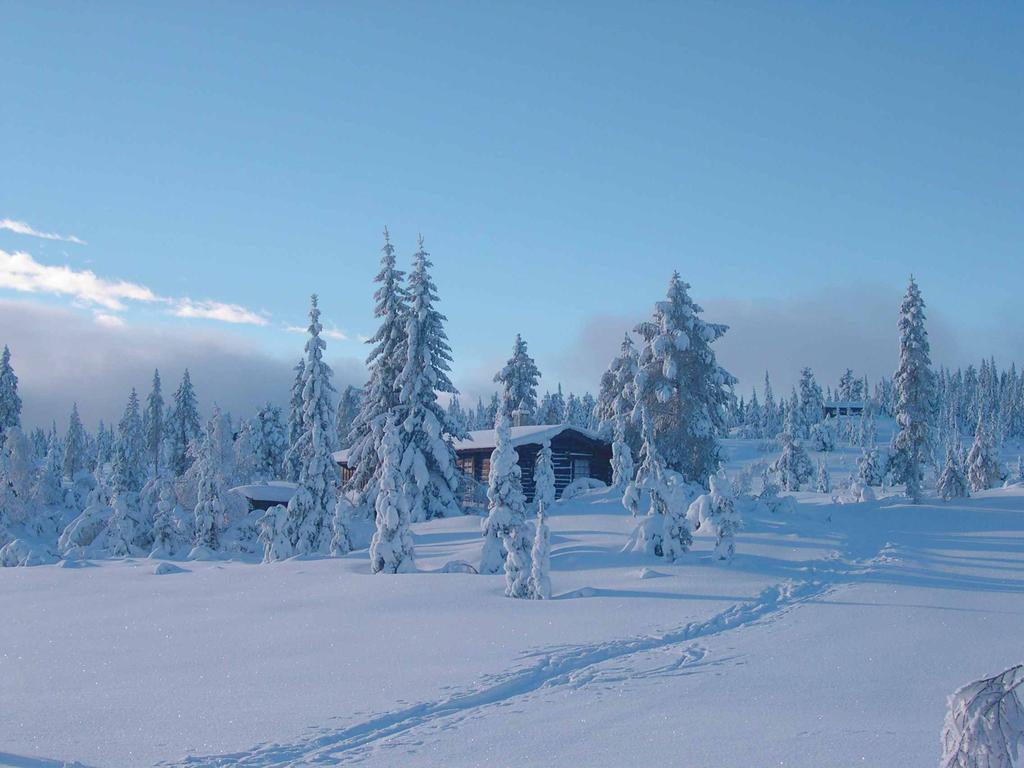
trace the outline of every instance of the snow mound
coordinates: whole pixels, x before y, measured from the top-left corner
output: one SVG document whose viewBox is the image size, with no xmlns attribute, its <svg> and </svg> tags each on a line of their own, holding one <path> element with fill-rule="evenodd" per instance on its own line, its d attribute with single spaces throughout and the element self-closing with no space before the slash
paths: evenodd
<svg viewBox="0 0 1024 768">
<path fill-rule="evenodd" d="M 220 559 L 217 553 L 205 546 L 201 545 L 196 545 L 189 553 L 187 557 L 188 560 L 199 561 L 210 561 Z"/>
<path fill-rule="evenodd" d="M 638 578 L 643 579 L 649 579 L 666 577 L 669 575 L 667 574 L 648 567 L 642 567 L 638 573 Z"/>
<path fill-rule="evenodd" d="M 45 546 L 34 546 L 23 539 L 14 539 L 0 549 L 0 566 L 7 567 L 29 566 L 52 563 L 57 559 Z"/>
<path fill-rule="evenodd" d="M 606 488 L 608 486 L 602 481 L 595 478 L 580 478 L 567 485 L 563 491 L 561 497 L 561 501 L 573 499 L 581 495 L 587 491 Z"/>
<path fill-rule="evenodd" d="M 153 575 L 163 575 L 181 573 L 188 573 L 188 570 L 168 562 L 161 562 L 154 568 Z"/>
<path fill-rule="evenodd" d="M 446 563 L 438 572 L 443 573 L 457 573 L 478 574 L 478 570 L 468 562 L 460 560 L 454 560 Z"/>
</svg>

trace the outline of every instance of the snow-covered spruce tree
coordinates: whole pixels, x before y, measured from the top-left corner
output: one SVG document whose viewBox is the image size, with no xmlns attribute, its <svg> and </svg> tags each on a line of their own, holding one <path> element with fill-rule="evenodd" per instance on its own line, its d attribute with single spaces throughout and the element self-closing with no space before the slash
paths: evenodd
<svg viewBox="0 0 1024 768">
<path fill-rule="evenodd" d="M 353 549 L 352 527 L 356 514 L 356 508 L 345 492 L 341 491 L 338 495 L 331 522 L 331 530 L 332 534 L 329 551 L 334 556 L 343 556 L 349 553 Z"/>
<path fill-rule="evenodd" d="M 699 496 L 690 506 L 686 516 L 696 530 L 708 524 L 714 532 L 716 539 L 714 557 L 719 560 L 731 561 L 735 551 L 735 534 L 741 525 L 741 517 L 736 508 L 730 483 L 723 473 L 710 477 L 710 492 Z"/>
<path fill-rule="evenodd" d="M 48 451 L 44 460 L 43 464 L 36 477 L 33 492 L 33 500 L 38 510 L 43 513 L 48 508 L 63 507 L 64 495 L 62 485 L 63 465 L 60 446 L 54 444 Z"/>
<path fill-rule="evenodd" d="M 532 357 L 528 354 L 526 342 L 517 334 L 514 342 L 512 355 L 505 365 L 494 377 L 494 381 L 503 385 L 503 397 L 510 405 L 513 411 L 522 413 L 527 423 L 534 423 L 534 417 L 537 411 L 537 385 L 541 374 Z"/>
<path fill-rule="evenodd" d="M 287 447 L 284 454 L 282 471 L 286 481 L 297 482 L 300 470 L 299 463 L 299 454 L 296 449 L 303 432 L 302 395 L 305 377 L 305 360 L 301 358 L 294 369 L 296 374 L 292 385 L 289 406 L 290 404 L 287 426 Z"/>
<path fill-rule="evenodd" d="M 938 496 L 945 501 L 953 499 L 965 498 L 969 497 L 968 485 L 956 453 L 951 446 L 946 452 L 945 463 L 942 471 L 938 479 L 936 490 Z"/>
<path fill-rule="evenodd" d="M 689 286 L 674 272 L 670 281 L 666 299 L 656 303 L 652 319 L 637 326 L 636 331 L 643 341 L 634 382 L 637 403 L 632 416 L 638 421 L 641 408 L 646 410 L 657 446 L 668 467 L 681 473 L 686 481 L 704 485 L 721 464 L 721 454 L 717 436 L 726 429 L 725 407 L 731 398 L 735 378 L 717 364 L 711 344 L 724 335 L 728 326 L 705 322 L 700 316 L 701 308 L 693 302 L 688 293 Z"/>
<path fill-rule="evenodd" d="M 166 477 L 158 477 L 153 480 L 155 494 L 157 499 L 153 516 L 153 547 L 150 556 L 157 558 L 174 556 L 186 542 L 186 538 L 179 526 L 179 521 L 185 512 L 179 508 L 173 480 Z"/>
<path fill-rule="evenodd" d="M 145 528 L 147 521 L 142 520 L 140 513 L 139 494 L 146 479 L 145 446 L 138 395 L 133 387 L 126 408 L 118 427 L 118 434 L 114 449 L 111 490 L 113 511 L 108 527 L 110 552 L 115 556 L 130 556 L 136 546 L 148 543 L 152 533 Z"/>
<path fill-rule="evenodd" d="M 537 504 L 537 516 L 534 537 L 531 552 L 531 568 L 527 588 L 527 596 L 532 599 L 550 599 L 551 595 L 550 568 L 550 534 L 546 519 L 546 512 L 547 504 L 540 500 Z"/>
<path fill-rule="evenodd" d="M 1016 478 L 1015 482 L 1019 484 L 1024 484 L 1024 458 L 1018 456 L 1016 472 Z"/>
<path fill-rule="evenodd" d="M 9 523 L 17 523 L 26 522 L 32 511 L 31 500 L 35 474 L 35 461 L 34 451 L 31 441 L 17 425 L 6 428 L 3 446 L 3 460 L 0 468 L 2 475 L 0 486 L 0 516 Z"/>
<path fill-rule="evenodd" d="M 413 482 L 402 469 L 402 440 L 401 427 L 396 425 L 394 414 L 387 421 L 381 446 L 379 487 L 375 503 L 376 519 L 376 530 L 372 538 L 370 548 L 370 564 L 372 573 L 395 573 L 415 571 L 414 551 L 410 528 L 410 495 L 407 490 Z"/>
<path fill-rule="evenodd" d="M 976 429 L 974 441 L 968 453 L 966 461 L 967 478 L 971 492 L 979 492 L 996 486 L 1001 480 L 1001 472 L 988 428 L 983 419 L 979 418 Z"/>
<path fill-rule="evenodd" d="M 257 425 L 249 420 L 242 420 L 238 427 L 237 434 L 232 445 L 230 444 L 232 454 L 231 461 L 233 471 L 229 479 L 229 484 L 233 486 L 250 483 L 259 478 L 257 471 L 258 460 L 255 449 Z"/>
<path fill-rule="evenodd" d="M 799 491 L 802 486 L 810 480 L 814 473 L 814 468 L 799 440 L 793 437 L 787 429 L 780 435 L 783 446 L 782 453 L 770 467 L 771 471 L 777 474 L 783 489 L 790 491 Z"/>
<path fill-rule="evenodd" d="M 650 502 L 647 515 L 641 519 L 633 536 L 635 548 L 647 554 L 666 558 L 670 563 L 689 550 L 692 543 L 692 533 L 685 515 L 693 495 L 691 491 L 695 484 L 688 486 L 682 476 L 666 468 L 658 450 L 650 420 L 641 404 L 641 435 L 640 464 L 635 478 L 626 488 L 623 498 L 623 504 L 634 516 L 638 516 L 643 497 L 647 493 Z"/>
<path fill-rule="evenodd" d="M 151 392 L 148 396 L 144 416 L 146 453 L 149 464 L 152 468 L 154 477 L 160 475 L 160 463 L 162 459 L 165 426 L 164 411 L 164 402 L 162 394 L 162 388 L 159 370 L 154 370 Z"/>
<path fill-rule="evenodd" d="M 337 443 L 335 404 L 335 391 L 331 382 L 332 370 L 322 359 L 326 343 L 321 337 L 322 328 L 317 296 L 311 296 L 309 336 L 305 346 L 304 380 L 302 390 L 302 431 L 297 441 L 288 451 L 297 458 L 299 471 L 297 482 L 306 492 L 292 497 L 287 507 L 289 522 L 288 527 L 292 534 L 296 554 L 312 554 L 326 549 L 330 541 L 330 519 L 337 500 L 339 477 L 332 455 Z"/>
<path fill-rule="evenodd" d="M 832 488 L 830 475 L 825 461 L 819 461 L 816 482 L 816 491 L 820 493 L 831 493 Z"/>
<path fill-rule="evenodd" d="M 5 344 L 0 360 L 0 446 L 4 441 L 7 430 L 12 427 L 20 427 L 22 404 L 18 391 L 18 379 L 11 364 L 11 355 L 9 347 Z"/>
<path fill-rule="evenodd" d="M 939 768 L 1016 768 L 1024 751 L 1024 707 L 1018 694 L 1024 685 L 1024 665 L 1016 665 L 991 678 L 976 681 L 957 690 L 948 700 L 948 709 L 941 737 L 943 751 Z"/>
<path fill-rule="evenodd" d="M 634 464 L 630 447 L 626 440 L 626 420 L 624 416 L 618 416 L 615 421 L 612 446 L 612 484 L 614 488 L 622 490 L 633 480 L 634 470 Z"/>
<path fill-rule="evenodd" d="M 468 416 L 461 406 L 460 398 L 456 395 L 452 395 L 446 409 L 447 419 L 453 430 L 454 434 L 467 435 L 470 428 Z"/>
<path fill-rule="evenodd" d="M 281 475 L 284 458 L 288 446 L 285 426 L 283 422 L 281 409 L 277 406 L 267 403 L 256 414 L 252 439 L 255 462 L 255 476 L 262 480 L 273 480 Z"/>
<path fill-rule="evenodd" d="M 189 451 L 190 445 L 201 437 L 201 425 L 196 397 L 188 369 L 186 369 L 179 386 L 173 396 L 173 404 L 166 420 L 165 431 L 169 446 L 168 453 L 169 470 L 175 478 L 183 476 L 192 463 L 192 456 Z"/>
<path fill-rule="evenodd" d="M 533 504 L 538 509 L 541 504 L 549 511 L 555 502 L 556 494 L 556 483 L 552 460 L 551 445 L 549 440 L 545 440 L 542 445 L 536 457 L 533 475 L 534 485 L 534 495 Z"/>
<path fill-rule="evenodd" d="M 509 546 L 517 550 L 513 558 L 513 565 L 522 562 L 528 562 L 530 544 L 524 535 L 526 502 L 522 487 L 518 455 L 511 442 L 509 403 L 502 401 L 495 424 L 496 444 L 491 456 L 488 480 L 488 514 L 481 524 L 483 543 L 479 571 L 482 575 L 498 573 L 506 561 Z M 528 565 L 525 574 L 511 574 L 515 577 L 525 579 L 529 572 Z"/>
<path fill-rule="evenodd" d="M 823 419 L 823 397 L 821 388 L 814 379 L 813 373 L 809 367 L 805 367 L 801 371 L 799 383 L 799 410 L 794 420 L 794 424 L 797 430 L 793 437 L 810 438 L 812 427 Z"/>
<path fill-rule="evenodd" d="M 632 339 L 628 333 L 624 336 L 619 352 L 602 375 L 595 411 L 599 431 L 606 435 L 613 434 L 617 419 L 623 419 L 627 425 L 625 438 L 632 450 L 639 447 L 639 432 L 629 418 L 635 406 L 635 397 L 633 383 L 638 367 L 638 354 Z"/>
<path fill-rule="evenodd" d="M 406 363 L 397 380 L 399 395 L 397 411 L 402 429 L 402 472 L 413 481 L 407 488 L 411 520 L 416 521 L 461 513 L 457 496 L 460 474 L 456 467 L 456 456 L 451 440 L 461 436 L 449 422 L 445 411 L 437 401 L 437 392 L 458 394 L 448 375 L 452 358 L 444 327 L 445 317 L 435 307 L 439 295 L 428 271 L 431 265 L 421 237 L 408 282 L 409 306 L 406 327 Z"/>
<path fill-rule="evenodd" d="M 348 463 L 353 472 L 346 488 L 356 492 L 359 504 L 374 508 L 379 472 L 379 449 L 386 420 L 398 403 L 397 381 L 407 362 L 406 343 L 406 325 L 407 295 L 403 286 L 404 272 L 396 268 L 395 251 L 385 227 L 380 269 L 374 280 L 379 285 L 373 296 L 376 302 L 374 315 L 381 320 L 377 330 L 366 342 L 373 346 L 366 360 L 369 376 L 363 391 L 360 409 L 354 421 L 349 437 Z"/>
<path fill-rule="evenodd" d="M 884 473 L 882 463 L 877 449 L 872 446 L 863 450 L 857 461 L 857 477 L 863 485 L 872 487 L 881 485 L 884 477 Z"/>
<path fill-rule="evenodd" d="M 362 390 L 349 384 L 343 391 L 339 400 L 337 412 L 337 420 L 338 446 L 343 449 L 350 447 L 350 436 L 361 406 Z"/>
<path fill-rule="evenodd" d="M 219 444 L 218 428 L 223 422 L 219 408 L 215 406 L 213 414 L 207 424 L 199 448 L 197 461 L 198 478 L 197 501 L 193 514 L 194 552 L 197 556 L 205 556 L 219 549 L 220 535 L 220 522 L 224 515 L 224 483 L 221 448 Z"/>
<path fill-rule="evenodd" d="M 834 450 L 836 440 L 835 427 L 832 419 L 825 419 L 814 424 L 810 427 L 809 438 L 813 450 L 820 452 L 830 452 Z"/>
<path fill-rule="evenodd" d="M 77 406 L 74 402 L 70 416 L 68 428 L 63 447 L 62 468 L 61 466 L 63 476 L 73 480 L 77 474 L 87 468 L 86 444 L 87 436 L 79 416 Z"/>
<path fill-rule="evenodd" d="M 900 364 L 894 376 L 895 394 L 895 414 L 898 430 L 893 442 L 893 451 L 890 459 L 889 470 L 894 482 L 905 483 L 907 496 L 916 504 L 920 501 L 924 464 L 930 452 L 929 432 L 934 408 L 934 375 L 931 369 L 930 348 L 925 322 L 924 303 L 916 283 L 912 276 L 901 305 L 899 322 Z"/>
<path fill-rule="evenodd" d="M 572 427 L 581 428 L 585 428 L 588 418 L 583 407 L 581 399 L 574 393 L 570 392 L 566 402 L 566 423 Z"/>
</svg>

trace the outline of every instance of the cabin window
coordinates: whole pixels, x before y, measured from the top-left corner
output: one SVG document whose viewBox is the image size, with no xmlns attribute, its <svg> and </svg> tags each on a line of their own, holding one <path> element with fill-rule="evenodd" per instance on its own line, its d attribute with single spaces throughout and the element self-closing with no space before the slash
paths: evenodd
<svg viewBox="0 0 1024 768">
<path fill-rule="evenodd" d="M 573 458 L 573 479 L 588 478 L 591 476 L 590 471 L 590 462 L 588 458 Z"/>
</svg>

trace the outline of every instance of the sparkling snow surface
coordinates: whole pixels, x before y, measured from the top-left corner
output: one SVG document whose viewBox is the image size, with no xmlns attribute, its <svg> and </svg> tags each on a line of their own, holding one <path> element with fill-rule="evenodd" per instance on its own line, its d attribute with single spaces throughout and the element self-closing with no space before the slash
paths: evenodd
<svg viewBox="0 0 1024 768">
<path fill-rule="evenodd" d="M 504 577 L 435 572 L 452 559 L 476 562 L 481 540 L 476 516 L 415 525 L 419 575 L 370 576 L 365 550 L 343 559 L 295 560 L 280 563 L 188 562 L 158 577 L 152 560 L 0 569 L 0 716 L 0 765 L 49 766 L 72 760 L 87 766 L 356 764 L 377 766 L 638 765 L 716 766 L 933 766 L 948 693 L 970 680 L 995 673 L 1024 658 L 1024 488 L 1011 486 L 962 502 L 911 507 L 895 499 L 857 505 L 832 506 L 823 495 L 802 492 L 796 514 L 746 520 L 732 565 L 712 563 L 710 537 L 697 535 L 695 551 L 676 566 L 620 550 L 634 522 L 606 490 L 555 505 L 551 513 L 553 601 L 520 601 L 503 598 Z"/>
</svg>

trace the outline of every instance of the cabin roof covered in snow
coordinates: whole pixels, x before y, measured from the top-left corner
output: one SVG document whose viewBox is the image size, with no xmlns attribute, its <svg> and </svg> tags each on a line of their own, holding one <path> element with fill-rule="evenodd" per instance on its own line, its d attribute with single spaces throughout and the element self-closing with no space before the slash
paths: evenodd
<svg viewBox="0 0 1024 768">
<path fill-rule="evenodd" d="M 553 439 L 564 432 L 570 430 L 577 432 L 592 440 L 602 440 L 598 435 L 587 429 L 567 424 L 557 424 L 555 425 L 539 425 L 515 426 L 510 428 L 512 447 L 518 447 L 523 445 L 538 444 Z M 484 450 L 496 448 L 497 434 L 495 429 L 479 430 L 469 432 L 466 439 L 453 441 L 455 451 Z M 334 452 L 333 457 L 336 462 L 346 462 L 348 454 L 347 450 Z"/>
<path fill-rule="evenodd" d="M 265 502 L 288 503 L 297 490 L 297 484 L 285 481 L 269 481 L 269 482 L 244 485 L 233 488 L 230 490 L 252 501 Z"/>
</svg>

